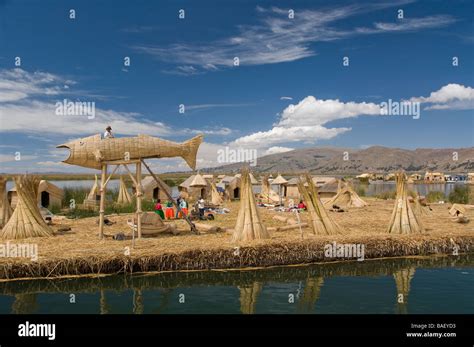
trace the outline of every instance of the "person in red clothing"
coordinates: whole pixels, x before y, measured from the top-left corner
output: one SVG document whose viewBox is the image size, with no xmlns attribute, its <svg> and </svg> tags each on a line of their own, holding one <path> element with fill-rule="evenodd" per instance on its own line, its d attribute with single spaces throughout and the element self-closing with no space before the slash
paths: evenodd
<svg viewBox="0 0 474 347">
<path fill-rule="evenodd" d="M 298 209 L 301 209 L 306 210 L 306 206 L 302 200 L 301 199 L 298 205 Z"/>
<path fill-rule="evenodd" d="M 161 201 L 162 200 L 158 199 L 156 204 L 155 205 L 154 209 L 156 214 L 160 215 L 161 219 L 165 219 L 164 213 L 163 210 L 161 203 Z"/>
</svg>

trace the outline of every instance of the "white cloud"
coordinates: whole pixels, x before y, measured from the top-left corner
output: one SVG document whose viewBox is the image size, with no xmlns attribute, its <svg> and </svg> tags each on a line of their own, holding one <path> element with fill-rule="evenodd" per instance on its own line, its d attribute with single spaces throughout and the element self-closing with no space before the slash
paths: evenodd
<svg viewBox="0 0 474 347">
<path fill-rule="evenodd" d="M 430 93 L 429 97 L 413 97 L 409 101 L 431 104 L 424 109 L 428 110 L 433 109 L 433 110 L 448 109 L 474 109 L 474 88 L 454 83 L 450 83 L 442 87 L 438 90 Z"/>
<path fill-rule="evenodd" d="M 285 147 L 279 146 L 274 146 L 269 148 L 262 154 L 264 155 L 268 155 L 287 152 L 294 150 L 294 148 Z"/>
<path fill-rule="evenodd" d="M 351 128 L 328 128 L 324 126 L 330 122 L 336 120 L 356 117 L 360 115 L 380 115 L 380 106 L 376 104 L 363 102 L 362 103 L 350 102 L 345 103 L 338 100 L 321 100 L 317 99 L 313 96 L 308 96 L 295 105 L 290 105 L 284 109 L 279 121 L 274 126 L 271 130 L 258 132 L 239 138 L 234 141 L 235 145 L 260 148 L 282 143 L 299 142 L 313 143 L 320 140 L 326 140 L 351 130 Z"/>
<path fill-rule="evenodd" d="M 260 23 L 253 25 L 238 25 L 238 34 L 211 42 L 176 43 L 168 46 L 138 45 L 131 47 L 139 52 L 147 54 L 176 66 L 174 73 L 182 75 L 193 75 L 225 67 L 230 68 L 234 63 L 234 57 L 238 57 L 241 65 L 257 65 L 290 62 L 318 54 L 310 45 L 314 43 L 338 40 L 360 35 L 396 32 L 407 32 L 445 26 L 450 24 L 456 20 L 449 16 L 443 15 L 420 18 L 411 18 L 393 23 L 374 23 L 372 27 L 364 28 L 350 28 L 340 29 L 335 27 L 338 21 L 364 13 L 411 2 L 412 1 L 399 1 L 390 3 L 355 5 L 319 10 L 313 10 L 295 9 L 295 19 L 288 19 L 288 10 L 274 7 L 268 9 L 258 6 L 256 10 L 260 17 Z"/>
<path fill-rule="evenodd" d="M 280 96 L 280 100 L 293 100 L 293 98 L 291 97 L 286 96 L 282 96 L 281 98 Z"/>
</svg>

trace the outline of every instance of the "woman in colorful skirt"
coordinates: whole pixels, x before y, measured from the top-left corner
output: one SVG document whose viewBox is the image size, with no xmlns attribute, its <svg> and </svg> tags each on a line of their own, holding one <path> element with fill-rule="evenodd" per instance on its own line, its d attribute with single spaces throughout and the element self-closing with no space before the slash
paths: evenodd
<svg viewBox="0 0 474 347">
<path fill-rule="evenodd" d="M 156 214 L 157 213 L 161 218 L 161 219 L 165 219 L 165 217 L 161 203 L 161 201 L 162 200 L 158 199 L 156 204 L 154 208 Z"/>
<path fill-rule="evenodd" d="M 174 219 L 175 216 L 172 202 L 171 201 L 167 201 L 166 204 L 165 215 L 166 219 Z"/>
<path fill-rule="evenodd" d="M 188 205 L 184 197 L 180 201 L 180 217 L 182 217 L 187 216 L 188 212 Z"/>
</svg>

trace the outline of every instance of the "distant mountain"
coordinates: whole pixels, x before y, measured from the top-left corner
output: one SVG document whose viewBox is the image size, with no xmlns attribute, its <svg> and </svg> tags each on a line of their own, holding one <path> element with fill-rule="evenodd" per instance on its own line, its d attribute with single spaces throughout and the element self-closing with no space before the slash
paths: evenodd
<svg viewBox="0 0 474 347">
<path fill-rule="evenodd" d="M 306 171 L 322 174 L 355 174 L 367 172 L 387 173 L 402 169 L 408 172 L 415 172 L 436 171 L 457 173 L 474 171 L 474 147 L 467 148 L 423 149 L 412 150 L 374 146 L 366 149 L 358 149 L 327 147 L 298 149 L 288 152 L 269 155 L 259 158 L 256 166 L 251 168 L 254 172 L 266 172 L 297 173 Z M 240 170 L 242 163 L 236 163 L 201 171 L 206 172 L 236 172 Z"/>
</svg>

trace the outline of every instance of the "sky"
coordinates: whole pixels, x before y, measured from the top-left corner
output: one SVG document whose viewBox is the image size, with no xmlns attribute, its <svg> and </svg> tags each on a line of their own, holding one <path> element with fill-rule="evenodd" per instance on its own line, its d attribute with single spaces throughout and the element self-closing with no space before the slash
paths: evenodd
<svg viewBox="0 0 474 347">
<path fill-rule="evenodd" d="M 324 1 L 181 1 L 64 1 L 0 0 L 0 172 L 14 173 L 35 172 L 84 172 L 89 170 L 61 163 L 67 156 L 67 150 L 54 147 L 71 140 L 100 133 L 110 124 L 117 137 L 147 134 L 179 142 L 204 133 L 205 140 L 198 154 L 198 168 L 225 165 L 218 153 L 224 149 L 254 151 L 260 156 L 306 147 L 325 146 L 360 149 L 375 145 L 403 148 L 454 148 L 474 146 L 474 3 L 470 1 L 376 1 L 372 2 Z M 94 113 L 58 114 L 58 102 L 88 102 L 94 105 Z M 152 167 L 159 172 L 187 170 L 182 159 L 152 160 Z M 397 114 L 396 108 L 383 115 L 380 106 L 391 101 L 393 105 L 404 102 L 411 107 L 406 114 Z"/>
</svg>

